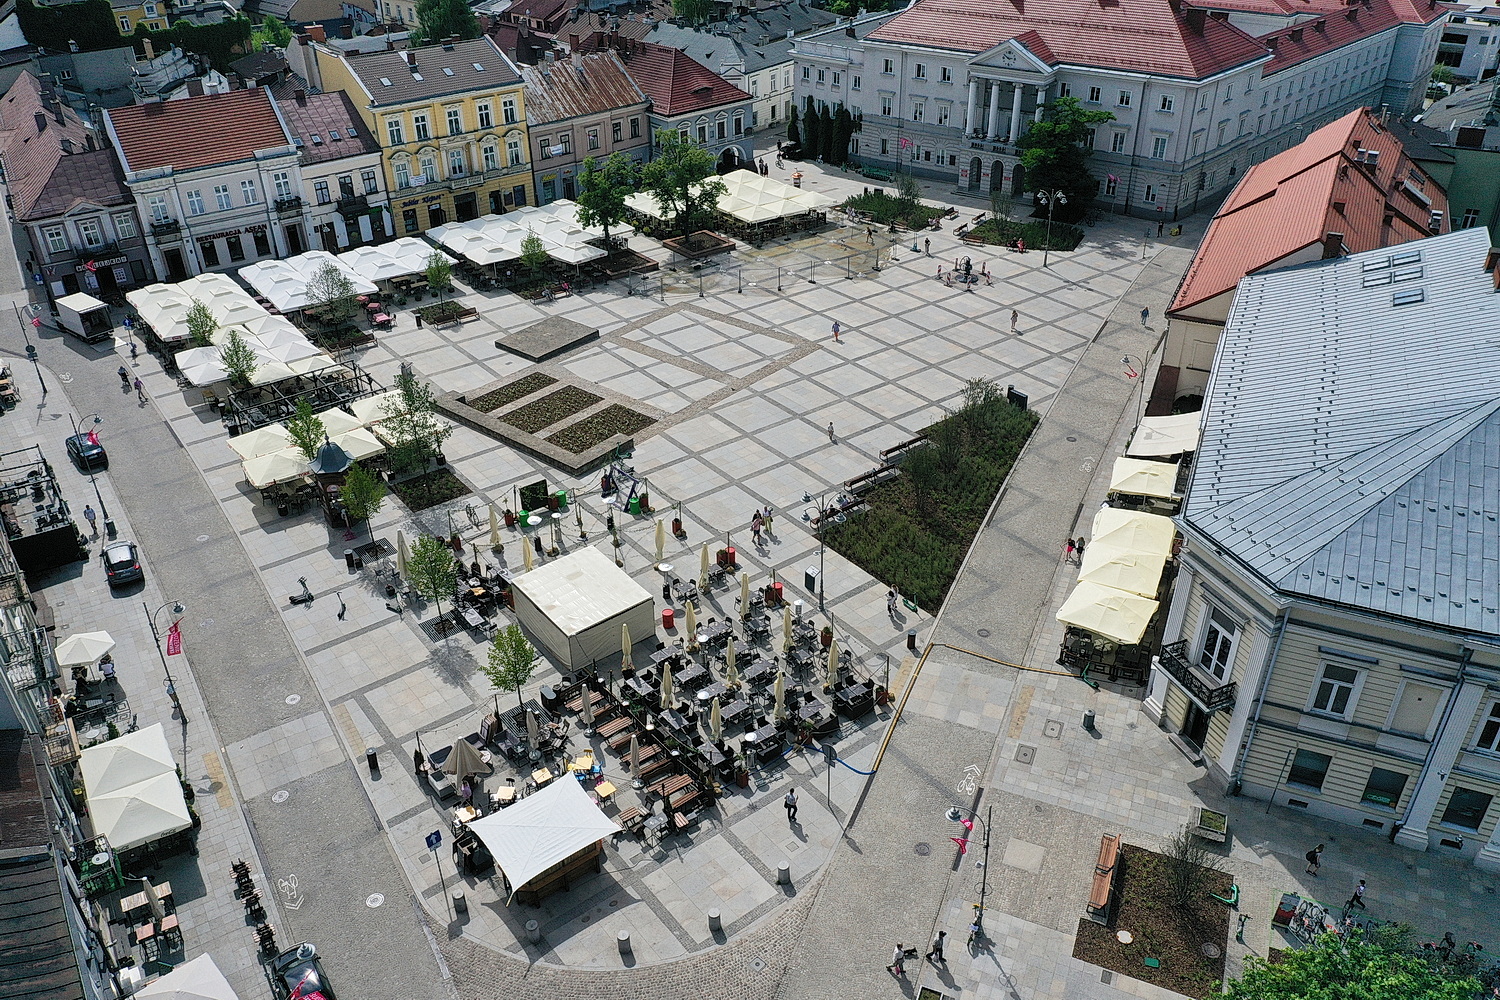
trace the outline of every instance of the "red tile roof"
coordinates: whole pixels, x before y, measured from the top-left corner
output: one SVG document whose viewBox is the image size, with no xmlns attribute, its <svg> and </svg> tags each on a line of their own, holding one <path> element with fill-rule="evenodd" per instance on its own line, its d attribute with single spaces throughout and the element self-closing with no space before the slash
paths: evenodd
<svg viewBox="0 0 1500 1000">
<path fill-rule="evenodd" d="M 128 172 L 171 166 L 179 171 L 252 159 L 258 150 L 293 145 L 275 109 L 269 92 L 262 87 L 219 95 L 206 95 L 180 100 L 105 110 L 106 123 Z"/>
<path fill-rule="evenodd" d="M 0 154 L 4 158 L 7 184 L 14 212 L 21 221 L 52 216 L 51 203 L 64 194 L 53 179 L 59 164 L 65 157 L 63 142 L 68 141 L 77 156 L 85 154 L 93 131 L 71 108 L 61 101 L 44 99 L 40 82 L 31 73 L 23 71 L 0 100 Z M 96 193 L 99 199 L 120 198 L 120 190 L 105 181 Z M 104 204 L 122 204 L 130 199 L 126 197 L 121 200 L 104 200 Z M 80 197 L 94 193 L 85 188 L 72 193 Z M 37 114 L 44 115 L 41 130 L 37 126 Z"/>
<path fill-rule="evenodd" d="M 1178 13 L 1168 0 L 920 0 L 868 36 L 873 40 L 920 45 L 978 54 L 1014 37 L 1044 61 L 1199 79 L 1266 56 L 1265 47 L 1248 34 L 1224 22 L 1204 16 L 1201 34 L 1187 23 L 1186 12 Z M 1042 42 L 1041 52 L 1031 46 L 1030 33 Z"/>
<path fill-rule="evenodd" d="M 1220 208 L 1201 243 L 1168 313 L 1182 311 L 1232 290 L 1242 278 L 1322 241 L 1327 233 L 1339 233 L 1349 253 L 1402 243 L 1432 235 L 1428 225 L 1431 210 L 1447 214 L 1446 196 L 1434 180 L 1427 179 L 1423 191 L 1432 202 L 1429 206 L 1403 193 L 1403 183 L 1414 166 L 1397 137 L 1379 124 L 1378 116 L 1362 108 L 1318 130 L 1301 143 L 1251 168 Z M 1373 169 L 1355 158 L 1358 149 L 1379 150 L 1380 156 Z"/>
<path fill-rule="evenodd" d="M 1371 0 L 1367 5 L 1357 3 L 1350 5 L 1334 4 L 1332 13 L 1263 35 L 1261 40 L 1272 47 L 1274 58 L 1263 68 L 1264 75 L 1270 75 L 1314 57 L 1345 46 L 1353 42 L 1388 30 L 1402 23 L 1429 23 L 1447 15 L 1442 7 L 1427 11 L 1425 3 L 1414 4 L 1411 0 Z"/>
<path fill-rule="evenodd" d="M 750 99 L 750 95 L 680 51 L 652 43 L 636 43 L 623 54 L 627 71 L 636 84 L 652 101 L 655 111 L 667 116 L 677 116 Z"/>
</svg>

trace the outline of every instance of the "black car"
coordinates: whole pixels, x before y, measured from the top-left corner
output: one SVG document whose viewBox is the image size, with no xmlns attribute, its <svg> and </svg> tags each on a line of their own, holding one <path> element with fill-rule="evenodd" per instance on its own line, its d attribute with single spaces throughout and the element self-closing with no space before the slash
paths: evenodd
<svg viewBox="0 0 1500 1000">
<path fill-rule="evenodd" d="M 129 541 L 117 541 L 105 546 L 101 554 L 108 581 L 111 586 L 117 586 L 143 579 L 143 570 L 139 560 L 138 550 L 134 543 Z"/>
<path fill-rule="evenodd" d="M 337 1000 L 329 985 L 314 947 L 311 943 L 304 943 L 291 950 L 282 953 L 270 963 L 271 976 L 276 995 L 281 1000 L 289 1000 L 294 997 L 300 1000 Z"/>
<path fill-rule="evenodd" d="M 108 457 L 105 448 L 95 440 L 91 441 L 89 435 L 80 433 L 66 438 L 66 448 L 69 458 L 81 469 L 86 472 L 107 467 Z"/>
</svg>

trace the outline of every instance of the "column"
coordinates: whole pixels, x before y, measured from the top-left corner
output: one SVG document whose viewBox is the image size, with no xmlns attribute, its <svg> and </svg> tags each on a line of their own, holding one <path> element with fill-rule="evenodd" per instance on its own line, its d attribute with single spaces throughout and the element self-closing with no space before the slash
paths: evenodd
<svg viewBox="0 0 1500 1000">
<path fill-rule="evenodd" d="M 1419 775 L 1407 813 L 1407 823 L 1395 837 L 1396 843 L 1409 848 L 1425 851 L 1429 845 L 1428 827 L 1431 822 L 1439 799 L 1486 693 L 1484 682 L 1467 681 L 1450 695 L 1454 702 L 1446 723 L 1438 734 L 1426 765 Z"/>
<path fill-rule="evenodd" d="M 998 135 L 1000 127 L 1000 108 L 999 101 L 1000 83 L 996 81 L 989 81 L 989 99 L 990 103 L 988 125 L 986 132 L 986 139 L 994 140 Z"/>
<path fill-rule="evenodd" d="M 1481 869 L 1492 872 L 1500 872 L 1500 824 L 1496 828 L 1485 847 L 1478 854 L 1475 859 L 1475 866 Z"/>
<path fill-rule="evenodd" d="M 1043 110 L 1047 99 L 1046 96 L 1048 87 L 1038 86 L 1036 90 L 1036 105 L 1033 120 L 1035 122 L 1041 122 L 1043 118 Z"/>
<path fill-rule="evenodd" d="M 965 135 L 972 135 L 977 129 L 976 115 L 978 110 L 979 88 L 979 78 L 971 78 L 969 82 L 967 112 L 964 124 Z"/>
<path fill-rule="evenodd" d="M 1025 85 L 1016 82 L 1013 86 L 1013 102 L 1011 110 L 1010 127 L 1010 136 L 1009 141 L 1013 144 L 1020 138 L 1021 107 L 1024 93 Z"/>
</svg>

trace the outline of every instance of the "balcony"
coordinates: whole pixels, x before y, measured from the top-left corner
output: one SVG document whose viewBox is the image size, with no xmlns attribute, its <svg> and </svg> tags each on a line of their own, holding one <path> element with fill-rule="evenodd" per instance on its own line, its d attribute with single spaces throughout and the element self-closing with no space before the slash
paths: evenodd
<svg viewBox="0 0 1500 1000">
<path fill-rule="evenodd" d="M 1213 680 L 1188 661 L 1185 640 L 1164 645 L 1157 658 L 1160 665 L 1175 680 L 1209 713 L 1222 709 L 1233 708 L 1237 695 L 1237 683 L 1231 681 L 1215 688 Z"/>
<path fill-rule="evenodd" d="M 370 206 L 367 195 L 357 195 L 349 194 L 341 196 L 336 202 L 336 211 L 343 216 L 354 216 L 361 215 L 367 212 Z"/>
<path fill-rule="evenodd" d="M 173 218 L 151 222 L 151 233 L 153 237 L 159 238 L 178 237 L 181 231 L 181 222 Z"/>
<path fill-rule="evenodd" d="M 274 205 L 277 215 L 300 215 L 303 207 L 303 199 L 299 196 L 276 198 Z"/>
</svg>

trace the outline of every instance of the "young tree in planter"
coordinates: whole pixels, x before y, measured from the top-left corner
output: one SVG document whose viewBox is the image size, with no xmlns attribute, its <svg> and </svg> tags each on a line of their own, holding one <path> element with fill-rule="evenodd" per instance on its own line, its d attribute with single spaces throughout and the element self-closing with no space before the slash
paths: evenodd
<svg viewBox="0 0 1500 1000">
<path fill-rule="evenodd" d="M 193 298 L 185 319 L 189 334 L 196 346 L 203 347 L 211 346 L 213 335 L 217 332 L 218 323 L 210 309 L 200 300 Z"/>
<path fill-rule="evenodd" d="M 298 399 L 296 412 L 287 422 L 287 429 L 293 444 L 310 463 L 316 458 L 317 452 L 325 440 L 326 431 L 324 423 L 314 412 L 310 403 L 305 399 Z"/>
<path fill-rule="evenodd" d="M 621 153 L 614 153 L 601 166 L 595 157 L 585 159 L 579 181 L 577 217 L 580 225 L 587 227 L 602 226 L 607 251 L 611 249 L 610 228 L 623 220 L 626 209 L 625 198 L 639 186 L 639 172 L 635 162 Z"/>
<path fill-rule="evenodd" d="M 526 236 L 522 240 L 520 263 L 529 269 L 534 277 L 548 262 L 548 256 L 544 242 L 529 226 Z"/>
<path fill-rule="evenodd" d="M 481 664 L 480 669 L 497 690 L 504 689 L 513 690 L 517 693 L 518 703 L 524 711 L 524 702 L 521 697 L 521 689 L 530 679 L 535 669 L 537 652 L 527 639 L 519 625 L 512 623 L 497 631 L 492 641 L 486 662 Z"/>
<path fill-rule="evenodd" d="M 437 606 L 439 620 L 443 615 L 442 601 L 453 593 L 457 577 L 457 566 L 452 551 L 443 539 L 425 535 L 418 538 L 413 546 L 407 563 L 408 577 L 412 587 L 423 599 L 433 601 Z"/>
<path fill-rule="evenodd" d="M 686 236 L 693 232 L 694 221 L 700 213 L 712 210 L 728 189 L 716 175 L 714 158 L 703 147 L 674 130 L 658 130 L 656 137 L 657 148 L 655 158 L 641 170 L 641 188 L 653 195 L 664 212 L 674 216 L 679 235 Z"/>
<path fill-rule="evenodd" d="M 333 263 L 324 261 L 314 272 L 307 282 L 307 296 L 309 303 L 319 306 L 325 317 L 335 325 L 348 322 L 356 315 L 359 309 L 355 287 L 347 275 Z"/>
<path fill-rule="evenodd" d="M 427 258 L 424 274 L 429 287 L 438 297 L 438 301 L 442 303 L 445 293 L 451 289 L 452 271 L 452 263 L 449 257 L 440 251 L 435 249 Z"/>
<path fill-rule="evenodd" d="M 1084 146 L 1090 127 L 1114 120 L 1115 116 L 1105 110 L 1085 110 L 1077 97 L 1062 97 L 1045 107 L 1043 120 L 1034 124 L 1020 138 L 1017 144 L 1025 170 L 1026 189 L 1030 191 L 1062 191 L 1067 199 L 1065 221 L 1082 214 L 1096 196 L 1097 186 L 1087 166 L 1087 160 L 1092 151 Z"/>
<path fill-rule="evenodd" d="M 1008 220 L 1014 205 L 1013 198 L 1002 185 L 991 190 L 990 197 L 992 212 L 997 220 Z"/>
<path fill-rule="evenodd" d="M 229 335 L 220 350 L 220 361 L 228 373 L 230 382 L 242 388 L 247 387 L 259 365 L 256 354 L 247 341 L 235 329 L 231 329 Z"/>
<path fill-rule="evenodd" d="M 373 528 L 369 521 L 383 506 L 386 495 L 386 488 L 379 478 L 364 470 L 356 461 L 348 469 L 341 493 L 341 498 L 352 522 L 365 521 L 373 542 Z"/>
<path fill-rule="evenodd" d="M 428 461 L 439 453 L 442 444 L 452 432 L 452 428 L 444 423 L 436 414 L 433 391 L 430 385 L 421 381 L 411 371 L 403 370 L 395 379 L 396 395 L 382 405 L 387 418 L 382 426 L 392 442 L 389 452 L 392 470 L 399 472 L 414 472 L 425 468 Z"/>
</svg>

